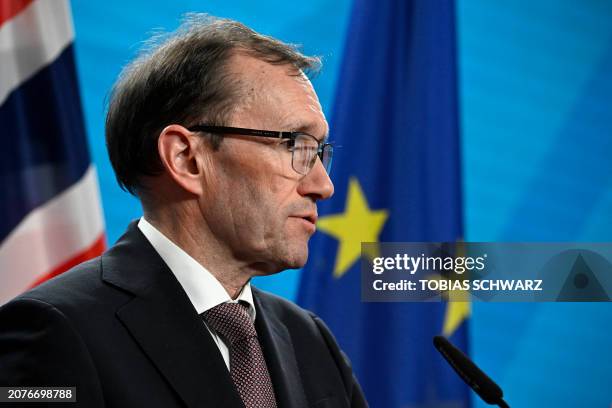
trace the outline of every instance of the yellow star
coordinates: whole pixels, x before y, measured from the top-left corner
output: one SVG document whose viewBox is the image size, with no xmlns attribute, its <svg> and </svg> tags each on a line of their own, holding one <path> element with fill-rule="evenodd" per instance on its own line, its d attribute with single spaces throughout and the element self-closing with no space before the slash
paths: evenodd
<svg viewBox="0 0 612 408">
<path fill-rule="evenodd" d="M 448 298 L 445 311 L 445 316 L 443 324 L 443 334 L 448 337 L 452 335 L 461 324 L 465 320 L 471 315 L 471 305 L 469 292 L 451 290 L 444 293 Z M 442 280 L 443 278 L 438 274 L 429 274 L 426 279 L 433 280 Z"/>
<path fill-rule="evenodd" d="M 449 338 L 471 314 L 470 294 L 462 291 L 451 291 L 448 295 L 448 302 L 446 306 L 445 316 L 443 326 L 443 334 Z M 457 256 L 465 256 L 465 243 L 461 240 L 457 242 Z"/>
<path fill-rule="evenodd" d="M 323 217 L 318 221 L 317 226 L 320 230 L 336 238 L 339 242 L 339 249 L 337 255 L 333 274 L 335 278 L 341 278 L 360 256 L 362 242 L 378 242 L 378 238 L 388 217 L 388 210 L 370 210 L 366 199 L 357 179 L 350 177 L 346 204 L 344 213 Z"/>
<path fill-rule="evenodd" d="M 444 322 L 443 329 L 443 334 L 448 337 L 452 335 L 457 329 L 461 324 L 461 323 L 469 317 L 471 312 L 470 302 L 456 301 L 450 301 L 447 303 Z"/>
</svg>

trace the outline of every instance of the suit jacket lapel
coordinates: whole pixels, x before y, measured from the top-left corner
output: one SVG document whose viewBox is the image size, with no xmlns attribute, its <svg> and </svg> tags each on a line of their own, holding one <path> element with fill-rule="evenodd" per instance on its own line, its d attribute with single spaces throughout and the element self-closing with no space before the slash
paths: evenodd
<svg viewBox="0 0 612 408">
<path fill-rule="evenodd" d="M 197 314 L 184 291 L 174 276 L 133 222 L 127 232 L 110 251 L 102 257 L 103 280 L 130 292 L 135 295 L 133 299 L 117 311 L 117 316 L 129 331 L 158 369 L 189 407 L 215 406 L 232 407 L 243 407 L 242 403 L 230 378 L 229 373 L 216 345 L 207 330 L 201 318 Z"/>
<path fill-rule="evenodd" d="M 275 393 L 279 407 L 304 407 L 308 405 L 300 377 L 292 342 L 287 328 L 269 308 L 258 289 L 253 288 L 254 301 L 257 312 L 256 323 L 256 329 L 274 387 Z"/>
</svg>

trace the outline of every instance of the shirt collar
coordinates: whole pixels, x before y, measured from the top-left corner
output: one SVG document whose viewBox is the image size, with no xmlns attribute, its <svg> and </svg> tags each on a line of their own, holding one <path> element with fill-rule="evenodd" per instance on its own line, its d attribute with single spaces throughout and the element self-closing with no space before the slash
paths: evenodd
<svg viewBox="0 0 612 408">
<path fill-rule="evenodd" d="M 248 305 L 248 311 L 252 321 L 255 321 L 256 314 L 250 282 L 245 285 L 237 298 L 233 301 L 221 284 L 213 275 L 186 252 L 157 229 L 142 216 L 139 221 L 138 227 L 160 256 L 178 280 L 198 314 L 202 313 L 222 303 L 230 302 L 235 303 L 242 301 Z"/>
</svg>

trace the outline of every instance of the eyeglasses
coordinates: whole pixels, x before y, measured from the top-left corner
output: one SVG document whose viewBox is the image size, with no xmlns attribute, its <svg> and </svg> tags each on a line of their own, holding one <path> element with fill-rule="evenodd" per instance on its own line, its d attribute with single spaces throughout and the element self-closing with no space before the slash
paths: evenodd
<svg viewBox="0 0 612 408">
<path fill-rule="evenodd" d="M 288 148 L 292 153 L 292 166 L 295 171 L 302 175 L 308 174 L 315 164 L 317 156 L 319 157 L 327 173 L 330 173 L 333 154 L 333 146 L 329 143 L 321 143 L 313 136 L 309 134 L 301 132 L 289 132 L 261 130 L 220 126 L 197 125 L 187 128 L 191 131 L 205 132 L 223 135 L 232 134 L 283 139 L 286 139 Z"/>
</svg>

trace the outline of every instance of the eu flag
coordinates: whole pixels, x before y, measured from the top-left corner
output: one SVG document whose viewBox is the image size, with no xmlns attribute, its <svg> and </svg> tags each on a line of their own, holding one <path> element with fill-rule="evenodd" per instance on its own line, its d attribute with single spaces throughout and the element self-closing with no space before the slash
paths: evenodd
<svg viewBox="0 0 612 408">
<path fill-rule="evenodd" d="M 462 238 L 460 172 L 460 153 L 457 90 L 455 11 L 453 0 L 404 0 L 384 1 L 356 0 L 352 13 L 331 123 L 330 139 L 338 146 L 332 176 L 336 189 L 335 198 L 321 204 L 318 231 L 311 241 L 310 261 L 304 269 L 298 302 L 323 317 L 350 358 L 370 404 L 374 407 L 468 407 L 470 399 L 468 389 L 437 353 L 432 344 L 432 336 L 443 333 L 462 349 L 466 350 L 468 303 L 365 303 L 360 300 L 360 270 L 361 242 L 454 241 Z"/>
</svg>

